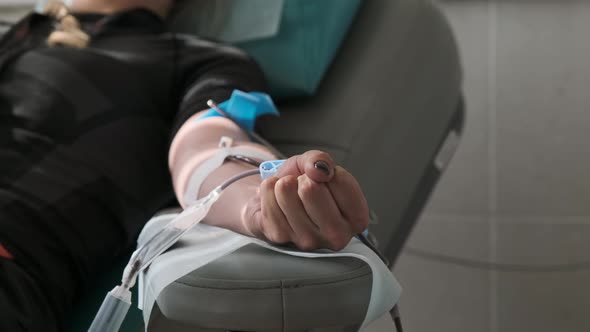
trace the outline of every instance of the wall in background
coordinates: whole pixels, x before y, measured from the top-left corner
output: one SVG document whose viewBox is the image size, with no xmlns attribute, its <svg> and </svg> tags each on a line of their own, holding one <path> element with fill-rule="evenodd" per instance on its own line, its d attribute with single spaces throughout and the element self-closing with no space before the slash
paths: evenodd
<svg viewBox="0 0 590 332">
<path fill-rule="evenodd" d="M 19 19 L 34 7 L 35 1 L 5 0 L 0 0 L 0 20 L 7 22 L 14 22 Z"/>
<path fill-rule="evenodd" d="M 475 0 L 470 1 L 447 1 L 440 3 L 449 17 L 458 37 L 466 73 L 465 90 L 468 110 L 466 132 L 459 151 L 412 235 L 395 271 L 404 288 L 401 308 L 407 332 L 526 332 L 588 332 L 590 328 L 587 312 L 590 307 L 590 197 L 590 121 L 590 0 L 526 0 Z"/>
</svg>

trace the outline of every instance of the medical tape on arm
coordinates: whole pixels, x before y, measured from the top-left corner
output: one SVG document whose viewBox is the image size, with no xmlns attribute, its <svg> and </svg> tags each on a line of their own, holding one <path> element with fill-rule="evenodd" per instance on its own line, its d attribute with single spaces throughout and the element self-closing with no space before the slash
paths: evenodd
<svg viewBox="0 0 590 332">
<path fill-rule="evenodd" d="M 272 153 L 254 143 L 242 143 L 239 145 L 234 145 L 234 139 L 224 136 L 220 140 L 218 149 L 212 156 L 200 163 L 197 167 L 193 168 L 183 199 L 184 205 L 189 205 L 196 201 L 202 185 L 209 175 L 222 166 L 228 157 L 234 155 L 239 155 L 255 159 L 261 161 L 272 160 L 276 158 Z"/>
</svg>

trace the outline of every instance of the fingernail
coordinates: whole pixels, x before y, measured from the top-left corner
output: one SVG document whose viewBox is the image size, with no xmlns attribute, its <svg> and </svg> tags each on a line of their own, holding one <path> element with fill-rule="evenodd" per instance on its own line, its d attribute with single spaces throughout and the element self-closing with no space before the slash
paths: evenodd
<svg viewBox="0 0 590 332">
<path fill-rule="evenodd" d="M 324 161 L 320 161 L 317 161 L 314 165 L 315 168 L 320 170 L 324 172 L 327 176 L 330 176 L 331 172 L 329 165 Z"/>
</svg>

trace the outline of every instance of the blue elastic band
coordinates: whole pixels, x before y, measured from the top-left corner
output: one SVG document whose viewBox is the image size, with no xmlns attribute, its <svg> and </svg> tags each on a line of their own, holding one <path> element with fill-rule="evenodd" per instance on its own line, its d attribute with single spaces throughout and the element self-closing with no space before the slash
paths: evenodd
<svg viewBox="0 0 590 332">
<path fill-rule="evenodd" d="M 264 93 L 254 92 L 247 93 L 239 90 L 234 90 L 230 99 L 218 105 L 221 109 L 231 117 L 238 124 L 249 132 L 253 132 L 254 130 L 256 120 L 259 116 L 268 114 L 278 116 L 279 113 L 270 96 Z M 223 116 L 212 108 L 196 120 L 198 121 L 208 117 L 219 116 Z"/>
</svg>

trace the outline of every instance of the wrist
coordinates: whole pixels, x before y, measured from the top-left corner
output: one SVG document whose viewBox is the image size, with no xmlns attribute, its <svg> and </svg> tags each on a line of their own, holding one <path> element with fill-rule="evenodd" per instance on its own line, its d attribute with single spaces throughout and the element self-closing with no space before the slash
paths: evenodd
<svg viewBox="0 0 590 332">
<path fill-rule="evenodd" d="M 196 121 L 192 118 L 179 130 L 172 143 L 169 155 L 169 165 L 176 197 L 183 206 L 196 199 L 202 192 L 199 187 L 215 170 L 223 165 L 227 155 L 238 154 L 261 161 L 275 158 L 271 151 L 262 145 L 250 142 L 247 136 L 234 124 L 230 120 L 219 117 L 213 117 Z"/>
<path fill-rule="evenodd" d="M 256 230 L 249 217 L 251 211 L 255 211 L 254 207 L 257 201 L 256 198 L 261 181 L 260 177 L 252 176 L 243 179 L 228 187 L 223 193 L 217 202 L 212 208 L 208 216 L 204 221 L 205 223 L 216 226 L 226 228 L 247 236 L 255 236 Z M 223 166 L 214 171 L 206 180 L 201 187 L 203 193 L 211 190 L 229 177 L 252 169 L 252 166 L 238 162 L 226 162 Z"/>
</svg>

